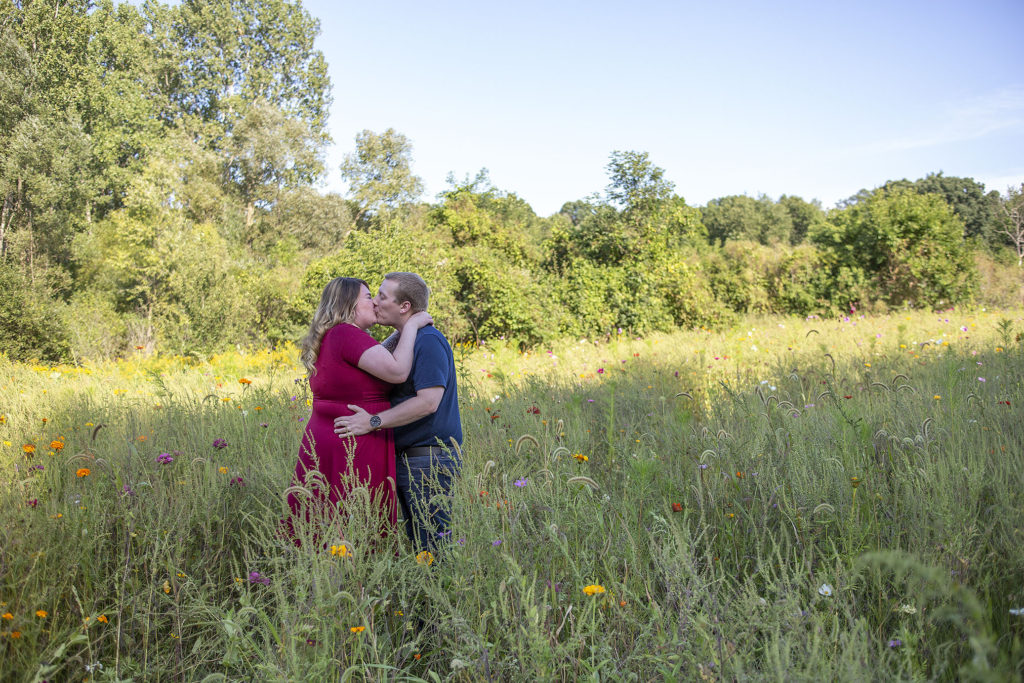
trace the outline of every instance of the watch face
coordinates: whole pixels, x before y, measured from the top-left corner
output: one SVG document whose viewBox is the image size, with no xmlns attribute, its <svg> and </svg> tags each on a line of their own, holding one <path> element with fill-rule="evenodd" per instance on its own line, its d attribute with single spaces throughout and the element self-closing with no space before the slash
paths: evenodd
<svg viewBox="0 0 1024 683">
<path fill-rule="evenodd" d="M 376 415 L 372 415 L 369 422 L 371 428 L 376 429 L 380 427 L 382 422 L 380 417 Z"/>
</svg>

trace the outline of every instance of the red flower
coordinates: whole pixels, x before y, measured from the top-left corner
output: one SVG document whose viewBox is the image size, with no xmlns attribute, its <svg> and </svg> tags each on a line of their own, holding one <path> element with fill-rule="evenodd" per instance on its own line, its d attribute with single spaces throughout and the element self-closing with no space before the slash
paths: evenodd
<svg viewBox="0 0 1024 683">
<path fill-rule="evenodd" d="M 844 395 L 844 399 L 852 399 L 852 395 Z"/>
<path fill-rule="evenodd" d="M 527 413 L 532 414 L 540 414 L 540 410 L 537 406 L 533 406 L 527 409 Z"/>
<path fill-rule="evenodd" d="M 672 503 L 672 510 L 675 512 L 681 512 L 682 510 L 682 504 L 680 503 Z"/>
</svg>

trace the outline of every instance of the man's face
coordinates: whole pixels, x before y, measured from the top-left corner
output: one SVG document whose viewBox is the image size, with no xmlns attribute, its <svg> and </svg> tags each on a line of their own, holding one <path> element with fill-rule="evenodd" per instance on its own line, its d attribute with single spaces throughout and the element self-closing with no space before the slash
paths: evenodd
<svg viewBox="0 0 1024 683">
<path fill-rule="evenodd" d="M 394 295 L 397 288 L 397 284 L 391 281 L 385 279 L 380 285 L 377 296 L 373 300 L 375 312 L 377 316 L 377 322 L 384 325 L 395 326 L 401 322 L 401 307 Z"/>
</svg>

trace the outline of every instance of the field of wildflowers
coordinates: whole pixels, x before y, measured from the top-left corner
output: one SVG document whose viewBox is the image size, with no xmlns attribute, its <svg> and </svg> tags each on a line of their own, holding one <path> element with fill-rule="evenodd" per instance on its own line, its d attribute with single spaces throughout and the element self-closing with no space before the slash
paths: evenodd
<svg viewBox="0 0 1024 683">
<path fill-rule="evenodd" d="M 231 353 L 205 360 L 139 355 L 113 363 L 76 368 L 17 365 L 0 360 L 0 676 L 5 680 L 287 680 L 356 679 L 444 680 L 881 679 L 900 678 L 1014 680 L 1024 674 L 1024 465 L 1022 312 L 949 311 L 837 319 L 753 318 L 725 333 L 694 330 L 636 340 L 618 331 L 601 340 L 574 340 L 528 353 L 502 347 L 457 347 L 465 432 L 464 472 L 454 492 L 453 530 L 438 556 L 414 556 L 399 535 L 371 542 L 372 509 L 365 496 L 350 497 L 347 517 L 299 523 L 300 549 L 278 533 L 310 396 L 294 350 Z"/>
</svg>

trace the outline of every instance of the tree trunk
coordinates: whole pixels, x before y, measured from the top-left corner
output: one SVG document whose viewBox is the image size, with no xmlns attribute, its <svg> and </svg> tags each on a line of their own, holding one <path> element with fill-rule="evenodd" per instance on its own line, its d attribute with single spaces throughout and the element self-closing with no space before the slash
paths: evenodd
<svg viewBox="0 0 1024 683">
<path fill-rule="evenodd" d="M 247 241 L 251 244 L 253 240 L 251 230 L 254 223 L 255 203 L 251 199 L 246 203 L 245 214 L 245 233 Z"/>
</svg>

